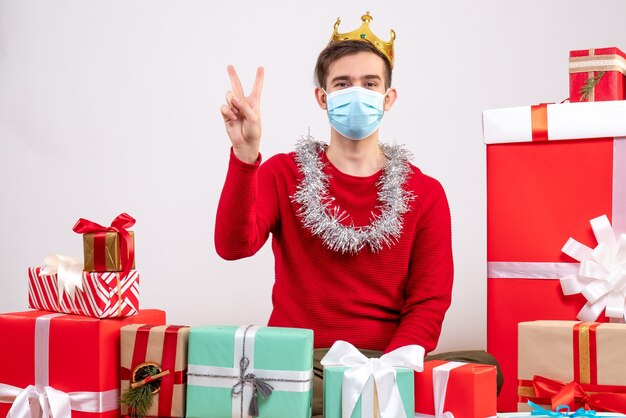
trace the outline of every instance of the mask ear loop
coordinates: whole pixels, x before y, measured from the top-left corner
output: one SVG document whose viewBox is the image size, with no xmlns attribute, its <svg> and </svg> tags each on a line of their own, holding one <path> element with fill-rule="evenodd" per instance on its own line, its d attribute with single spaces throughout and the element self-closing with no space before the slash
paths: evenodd
<svg viewBox="0 0 626 418">
<path fill-rule="evenodd" d="M 324 103 L 325 103 L 327 107 L 328 105 L 328 98 L 329 94 L 324 88 L 320 87 L 320 89 L 324 92 L 325 96 L 325 98 Z M 327 110 L 328 112 L 328 109 Z"/>
<path fill-rule="evenodd" d="M 383 113 L 386 113 L 385 107 L 386 105 L 386 100 L 388 96 L 387 95 L 391 88 L 390 86 L 385 92 L 383 98 Z"/>
</svg>

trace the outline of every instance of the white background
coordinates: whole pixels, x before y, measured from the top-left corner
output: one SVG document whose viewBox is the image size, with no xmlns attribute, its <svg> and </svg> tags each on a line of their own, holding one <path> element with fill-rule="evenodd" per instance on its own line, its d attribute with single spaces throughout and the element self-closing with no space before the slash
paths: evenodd
<svg viewBox="0 0 626 418">
<path fill-rule="evenodd" d="M 485 150 L 481 136 L 481 110 L 556 101 L 568 98 L 567 58 L 569 50 L 611 46 L 626 47 L 626 2 L 620 0 L 356 1 L 290 1 L 38 0 L 0 0 L 0 312 L 27 309 L 27 266 L 41 264 L 46 254 L 82 255 L 82 240 L 71 228 L 80 216 L 105 225 L 124 210 L 136 218 L 137 266 L 141 273 L 141 305 L 166 309 L 169 323 L 196 325 L 214 323 L 265 323 L 271 310 L 273 258 L 268 244 L 253 258 L 230 263 L 216 256 L 213 241 L 215 211 L 226 169 L 229 145 L 218 110 L 229 84 L 225 66 L 232 62 L 249 88 L 257 65 L 266 66 L 266 77 L 262 104 L 263 126 L 262 153 L 266 156 L 292 150 L 295 140 L 309 129 L 319 139 L 329 138 L 327 119 L 314 102 L 312 73 L 317 53 L 326 45 L 336 18 L 341 15 L 343 32 L 356 29 L 365 10 L 372 10 L 374 31 L 385 40 L 391 27 L 397 31 L 394 83 L 399 92 L 398 101 L 382 122 L 381 139 L 405 143 L 415 154 L 414 163 L 444 184 L 452 210 L 456 277 L 453 298 L 437 351 L 486 347 L 486 243 Z"/>
</svg>

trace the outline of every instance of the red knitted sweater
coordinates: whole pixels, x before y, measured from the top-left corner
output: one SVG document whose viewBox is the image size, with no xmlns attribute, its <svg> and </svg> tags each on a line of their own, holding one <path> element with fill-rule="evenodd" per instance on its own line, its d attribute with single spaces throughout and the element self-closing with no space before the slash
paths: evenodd
<svg viewBox="0 0 626 418">
<path fill-rule="evenodd" d="M 301 178 L 293 153 L 276 155 L 264 163 L 248 164 L 237 159 L 231 151 L 228 172 L 218 207 L 215 234 L 215 243 L 218 254 L 225 259 L 232 260 L 251 256 L 261 248 L 272 232 L 272 247 L 275 258 L 275 282 L 272 295 L 273 309 L 268 325 L 314 329 L 315 348 L 330 347 L 338 338 L 347 341 L 359 348 L 389 351 L 408 344 L 420 344 L 428 352 L 434 349 L 438 340 L 444 315 L 450 304 L 453 273 L 450 215 L 445 194 L 440 184 L 414 166 L 405 187 L 413 192 L 415 198 L 410 204 L 410 211 L 404 214 L 402 235 L 397 243 L 375 254 L 366 246 L 357 255 L 343 254 L 327 249 L 320 240 L 303 227 L 292 199 Z M 378 204 L 376 183 L 383 171 L 367 177 L 350 176 L 337 170 L 322 153 L 326 173 L 330 179 L 329 192 L 339 207 L 351 216 L 344 222 L 360 226 L 368 225 Z"/>
</svg>

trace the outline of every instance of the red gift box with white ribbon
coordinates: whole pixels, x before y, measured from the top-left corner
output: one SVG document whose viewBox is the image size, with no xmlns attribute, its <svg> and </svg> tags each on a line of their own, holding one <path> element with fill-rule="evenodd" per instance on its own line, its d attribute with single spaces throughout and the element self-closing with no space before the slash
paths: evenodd
<svg viewBox="0 0 626 418">
<path fill-rule="evenodd" d="M 487 350 L 498 359 L 506 379 L 498 402 L 498 410 L 503 412 L 516 410 L 517 342 L 517 326 L 519 322 L 543 319 L 574 320 L 589 300 L 589 292 L 577 294 L 570 287 L 564 295 L 560 279 L 571 285 L 571 278 L 581 273 L 581 261 L 561 251 L 571 236 L 590 249 L 599 246 L 589 221 L 606 214 L 613 227 L 615 240 L 626 228 L 626 101 L 606 101 L 540 105 L 490 110 L 483 112 L 483 132 L 487 150 L 487 256 L 488 260 L 487 301 Z M 596 320 L 606 321 L 603 313 Z"/>
<path fill-rule="evenodd" d="M 496 367 L 491 365 L 457 362 L 450 362 L 439 360 L 424 361 L 424 370 L 420 373 L 415 373 L 415 418 L 491 418 L 496 416 Z"/>
<path fill-rule="evenodd" d="M 119 319 L 102 319 L 42 311 L 32 311 L 0 314 L 0 335 L 5 337 L 0 345 L 0 416 L 6 416 L 10 412 L 12 417 L 38 417 L 51 415 L 55 418 L 110 418 L 119 417 L 120 375 L 120 327 L 132 323 L 165 324 L 165 312 L 158 310 L 142 310 L 136 315 Z"/>
</svg>

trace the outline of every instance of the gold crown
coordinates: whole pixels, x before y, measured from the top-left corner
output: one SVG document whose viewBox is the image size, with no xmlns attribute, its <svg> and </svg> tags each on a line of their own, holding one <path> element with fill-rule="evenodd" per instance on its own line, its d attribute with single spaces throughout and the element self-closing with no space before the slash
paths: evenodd
<svg viewBox="0 0 626 418">
<path fill-rule="evenodd" d="M 368 10 L 366 14 L 361 17 L 362 23 L 358 29 L 344 34 L 341 34 L 337 31 L 341 21 L 339 17 L 334 25 L 334 30 L 329 43 L 351 40 L 366 41 L 370 43 L 388 59 L 392 69 L 394 64 L 394 55 L 393 44 L 396 37 L 395 31 L 391 28 L 390 32 L 391 38 L 389 42 L 384 42 L 373 33 L 369 28 L 369 24 L 373 19 Z"/>
</svg>

